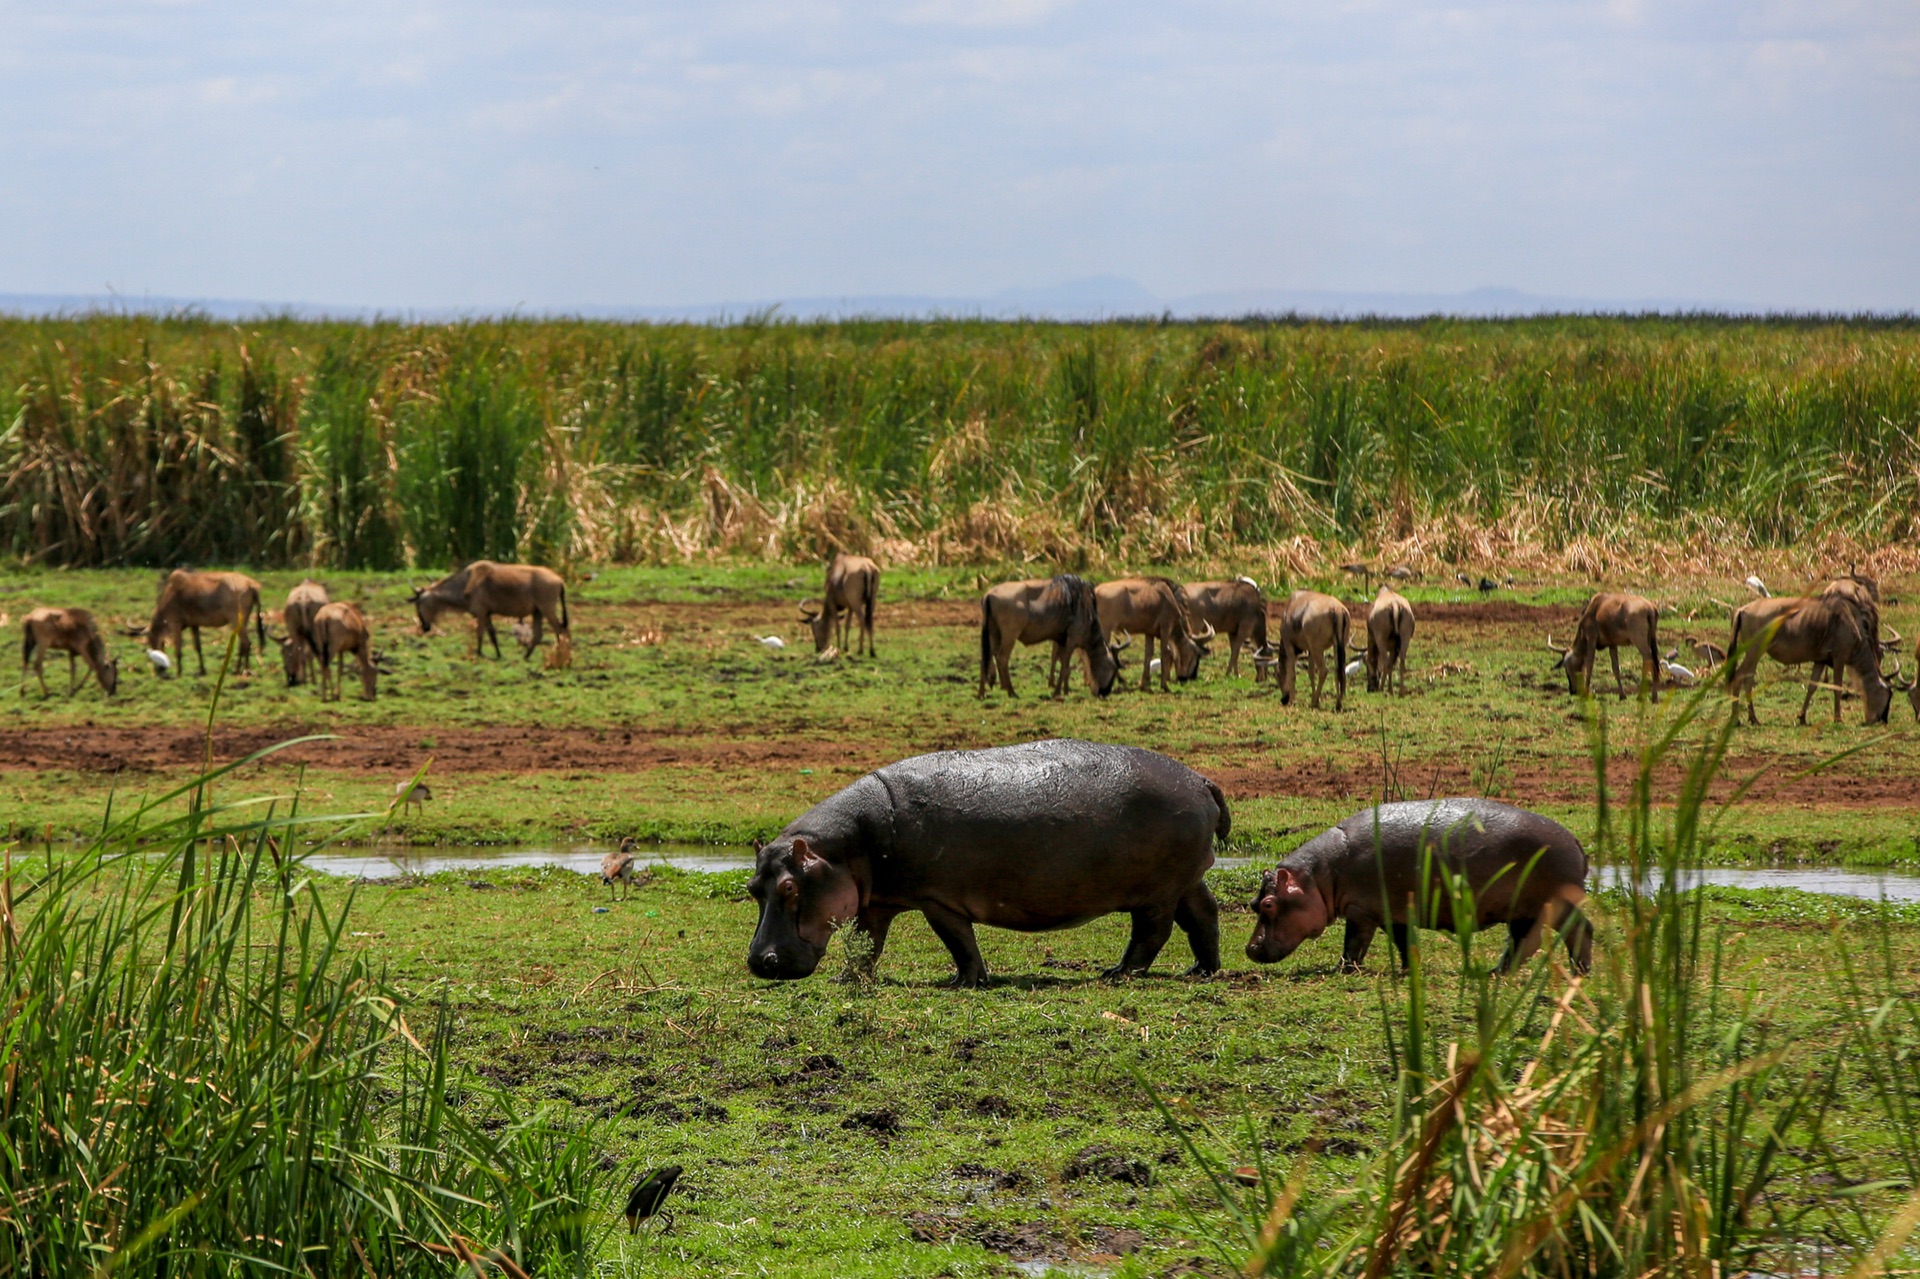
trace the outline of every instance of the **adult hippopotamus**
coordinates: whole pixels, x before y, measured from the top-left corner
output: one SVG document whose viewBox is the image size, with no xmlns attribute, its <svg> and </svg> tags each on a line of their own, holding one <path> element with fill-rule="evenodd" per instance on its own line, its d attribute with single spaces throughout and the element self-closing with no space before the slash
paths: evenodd
<svg viewBox="0 0 1920 1279">
<path fill-rule="evenodd" d="M 1202 879 L 1230 825 L 1227 803 L 1217 785 L 1164 755 L 1137 748 L 1069 740 L 1048 740 L 986 750 L 941 752 L 909 758 L 870 773 L 803 814 L 759 850 L 749 890 L 760 904 L 760 919 L 746 959 L 752 973 L 768 979 L 794 979 L 814 973 L 836 928 L 849 922 L 872 938 L 866 964 L 876 961 L 894 916 L 919 910 L 953 956 L 956 986 L 980 986 L 988 976 L 972 930 L 976 923 L 1028 932 L 1068 928 L 1117 911 L 1132 915 L 1131 941 L 1111 975 L 1146 971 L 1178 923 L 1189 939 L 1199 974 L 1219 968 L 1217 905 Z"/>
<path fill-rule="evenodd" d="M 1584 899 L 1588 862 L 1581 844 L 1566 828 L 1544 816 L 1490 799 L 1455 798 L 1386 804 L 1360 812 L 1305 843 L 1264 876 L 1254 903 L 1256 923 L 1245 953 L 1256 963 L 1278 962 L 1339 919 L 1346 922 L 1341 969 L 1358 970 L 1379 927 L 1388 923 L 1404 966 L 1410 941 L 1410 919 L 1430 928 L 1454 929 L 1452 896 L 1436 871 L 1442 866 L 1471 887 L 1477 927 L 1506 923 L 1511 938 L 1499 969 L 1504 973 L 1536 952 L 1547 929 L 1562 930 L 1574 970 L 1585 973 L 1591 961 L 1591 929 L 1577 908 Z M 1415 903 L 1426 848 L 1432 851 L 1427 892 Z"/>
</svg>

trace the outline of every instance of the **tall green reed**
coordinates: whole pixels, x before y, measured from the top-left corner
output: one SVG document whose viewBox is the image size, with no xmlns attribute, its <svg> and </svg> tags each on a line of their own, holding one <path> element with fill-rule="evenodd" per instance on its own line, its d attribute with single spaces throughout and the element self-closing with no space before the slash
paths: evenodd
<svg viewBox="0 0 1920 1279">
<path fill-rule="evenodd" d="M 982 561 L 1029 556 L 1173 560 L 1255 551 L 1304 539 L 1405 544 L 1400 553 L 1478 560 L 1527 548 L 1556 554 L 1578 538 L 1767 547 L 1834 535 L 1877 546 L 1912 537 L 1920 504 L 1920 328 L 1899 324 L 1672 319 L 1088 325 L 939 321 L 707 326 L 511 321 L 433 326 L 266 321 L 240 328 L 201 321 L 92 318 L 0 323 L 0 546 L 59 563 L 167 563 L 227 555 L 257 562 L 436 566 L 477 555 L 666 558 L 705 553 L 789 554 L 849 543 L 897 556 Z"/>
<path fill-rule="evenodd" d="M 586 1275 L 596 1229 L 589 1209 L 606 1191 L 592 1127 L 562 1125 L 449 1070 L 449 1010 L 408 1004 L 346 941 L 351 899 L 332 906 L 288 848 L 315 820 L 254 803 L 212 804 L 208 787 L 240 764 L 219 769 L 125 817 L 111 814 L 86 850 L 23 862 L 9 852 L 0 893 L 0 1272 L 25 1276 L 445 1275 L 460 1254 L 502 1256 L 528 1273 Z"/>
</svg>

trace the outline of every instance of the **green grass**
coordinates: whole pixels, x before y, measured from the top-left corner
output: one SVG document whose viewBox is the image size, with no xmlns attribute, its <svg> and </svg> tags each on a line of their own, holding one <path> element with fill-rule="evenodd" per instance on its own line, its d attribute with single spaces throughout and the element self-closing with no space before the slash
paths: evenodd
<svg viewBox="0 0 1920 1279">
<path fill-rule="evenodd" d="M 1281 852 L 1379 795 L 1388 776 L 1403 794 L 1495 792 L 1527 801 L 1591 835 L 1593 776 L 1581 710 L 1547 670 L 1545 640 L 1586 588 L 1564 579 L 1540 579 L 1511 593 L 1538 610 L 1498 624 L 1423 622 L 1415 640 L 1413 695 L 1399 700 L 1353 691 L 1346 714 L 1287 707 L 1209 658 L 1200 681 L 1166 695 L 1128 690 L 1097 702 L 1083 690 L 1058 703 L 1039 695 L 1043 652 L 1021 649 L 1014 662 L 1019 698 L 976 700 L 977 636 L 971 610 L 981 574 L 955 569 L 890 571 L 883 580 L 878 662 L 815 663 L 795 618 L 794 602 L 817 587 L 810 567 L 751 565 L 607 570 L 571 590 L 577 640 L 572 669 L 553 673 L 515 659 L 473 661 L 465 622 L 424 638 L 415 633 L 403 574 L 326 573 L 334 594 L 367 602 L 378 648 L 393 664 L 377 702 L 320 703 L 310 688 L 286 689 L 276 669 L 226 688 L 219 718 L 227 756 L 305 733 L 340 734 L 342 756 L 311 750 L 296 764 L 273 760 L 249 772 L 247 784 L 286 795 L 303 782 L 314 802 L 340 812 L 384 809 L 395 783 L 432 757 L 436 799 L 394 833 L 425 843 L 639 837 L 729 844 L 769 836 L 805 808 L 876 765 L 926 750 L 1068 735 L 1149 745 L 1221 775 L 1234 812 L 1236 847 L 1265 855 Z M 1736 734 L 1730 775 L 1766 774 L 1708 852 L 1719 861 L 1915 864 L 1920 821 L 1904 797 L 1920 791 L 1920 749 L 1902 701 L 1892 730 L 1861 728 L 1853 701 L 1845 725 L 1795 726 L 1796 687 L 1774 683 L 1761 690 L 1762 725 Z M 123 802 L 169 788 L 197 763 L 212 681 L 155 679 L 131 639 L 113 639 L 123 665 L 122 696 L 107 704 L 93 687 L 68 701 L 58 659 L 49 671 L 52 699 L 6 693 L 11 733 L 48 751 L 50 767 L 9 767 L 0 778 L 0 825 L 38 840 L 50 823 L 62 838 L 90 834 L 109 793 Z M 144 617 L 155 575 L 137 571 L 25 572 L 0 583 L 0 608 L 16 619 L 34 604 L 82 604 L 103 618 Z M 1678 704 L 1669 698 L 1641 724 L 1633 701 L 1617 712 L 1614 769 L 1630 769 L 1639 734 L 1670 722 Z M 1701 633 L 1719 634 L 1708 599 L 1720 586 L 1695 579 L 1662 595 L 1680 611 L 1702 608 Z M 1480 600 L 1477 593 L 1431 584 L 1411 590 L 1417 608 Z M 114 733 L 94 754 L 62 755 L 68 733 Z M 1864 749 L 1823 775 L 1792 783 L 1797 773 L 1855 745 Z M 278 601 L 299 573 L 265 574 L 269 602 Z M 791 647 L 769 654 L 752 636 L 781 633 Z M 1904 606 L 1887 610 L 1892 624 L 1918 630 Z"/>
<path fill-rule="evenodd" d="M 1079 325 L 950 321 L 710 326 L 518 321 L 419 326 L 266 320 L 237 326 L 192 319 L 95 316 L 0 322 L 0 544 L 22 560 L 81 565 L 249 559 L 258 564 L 393 568 L 488 556 L 579 562 L 673 562 L 708 552 L 787 559 L 845 545 L 924 563 L 1181 561 L 1229 553 L 1271 564 L 1339 556 L 1348 545 L 1433 564 L 1501 567 L 1543 555 L 1576 570 L 1615 560 L 1841 540 L 1872 549 L 1914 534 L 1920 339 L 1912 322 L 1707 317 Z"/>
</svg>

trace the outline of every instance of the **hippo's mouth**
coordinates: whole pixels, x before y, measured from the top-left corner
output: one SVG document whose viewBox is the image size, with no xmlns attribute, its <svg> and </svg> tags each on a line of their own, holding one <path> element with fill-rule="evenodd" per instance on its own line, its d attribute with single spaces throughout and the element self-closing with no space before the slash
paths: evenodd
<svg viewBox="0 0 1920 1279">
<path fill-rule="evenodd" d="M 748 955 L 748 968 L 754 975 L 768 980 L 785 981 L 808 977 L 816 971 L 824 952 L 802 942 L 797 945 L 777 948 L 771 947 L 756 949 Z"/>
</svg>

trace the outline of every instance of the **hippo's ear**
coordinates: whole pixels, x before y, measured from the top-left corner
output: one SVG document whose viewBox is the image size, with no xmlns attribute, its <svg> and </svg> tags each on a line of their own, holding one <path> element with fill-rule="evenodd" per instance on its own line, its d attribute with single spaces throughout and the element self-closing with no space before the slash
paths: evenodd
<svg viewBox="0 0 1920 1279">
<path fill-rule="evenodd" d="M 818 871 L 826 865 L 826 860 L 813 850 L 804 837 L 795 837 L 790 845 L 792 853 L 794 873 L 804 876 Z"/>
<path fill-rule="evenodd" d="M 1302 880 L 1287 867 L 1277 867 L 1274 873 L 1273 893 L 1280 898 L 1287 899 L 1304 897 L 1306 893 Z"/>
</svg>

